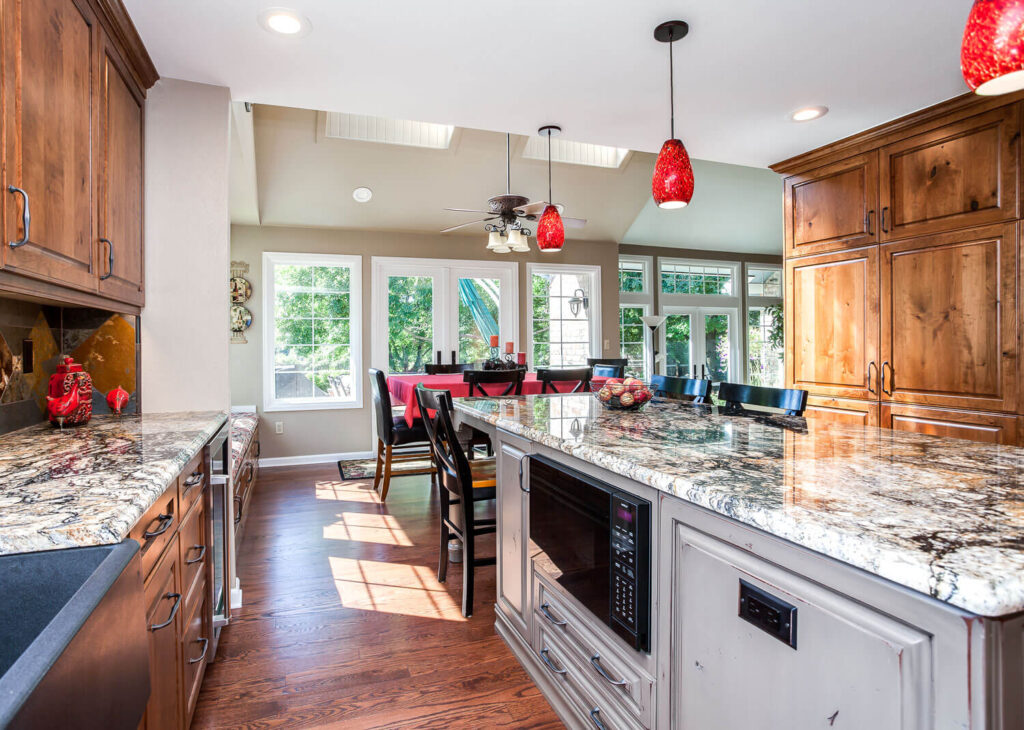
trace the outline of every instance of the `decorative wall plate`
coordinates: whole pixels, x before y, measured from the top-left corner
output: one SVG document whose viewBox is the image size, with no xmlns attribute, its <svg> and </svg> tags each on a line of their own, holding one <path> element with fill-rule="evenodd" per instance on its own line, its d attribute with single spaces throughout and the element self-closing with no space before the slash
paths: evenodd
<svg viewBox="0 0 1024 730">
<path fill-rule="evenodd" d="M 233 304 L 231 307 L 231 328 L 233 332 L 241 332 L 249 328 L 252 323 L 252 312 L 245 307 L 239 304 Z"/>
<path fill-rule="evenodd" d="M 238 304 L 246 302 L 252 296 L 252 285 L 248 280 L 240 276 L 235 276 L 230 279 L 230 288 L 231 302 Z"/>
</svg>

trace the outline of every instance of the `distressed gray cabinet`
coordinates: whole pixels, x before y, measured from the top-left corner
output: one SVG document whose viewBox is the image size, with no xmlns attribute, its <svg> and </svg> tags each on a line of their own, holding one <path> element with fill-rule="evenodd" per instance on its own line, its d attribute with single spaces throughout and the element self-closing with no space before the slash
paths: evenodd
<svg viewBox="0 0 1024 730">
<path fill-rule="evenodd" d="M 528 622 L 529 616 L 527 570 L 527 549 L 528 493 L 523 489 L 527 486 L 528 468 L 527 452 L 530 443 L 506 433 L 499 433 L 496 448 L 497 472 L 497 503 L 496 507 L 497 529 L 497 612 L 524 641 L 529 641 L 530 632 Z"/>
</svg>

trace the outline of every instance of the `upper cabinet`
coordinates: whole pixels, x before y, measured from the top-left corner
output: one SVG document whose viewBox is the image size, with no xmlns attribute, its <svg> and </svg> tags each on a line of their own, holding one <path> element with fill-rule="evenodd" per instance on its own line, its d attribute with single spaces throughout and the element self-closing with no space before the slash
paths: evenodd
<svg viewBox="0 0 1024 730">
<path fill-rule="evenodd" d="M 785 217 L 786 251 L 788 257 L 827 252 L 866 245 L 878 241 L 877 203 L 878 199 L 878 153 L 873 151 L 787 178 L 785 185 Z"/>
<path fill-rule="evenodd" d="M 884 146 L 881 150 L 881 234 L 884 241 L 1015 219 L 1018 215 L 1018 149 L 1020 134 L 1019 106 L 1011 105 L 968 118 Z"/>
<path fill-rule="evenodd" d="M 2 189 L 3 203 L 2 282 L 6 288 L 35 293 L 53 300 L 135 309 L 143 304 L 143 124 L 144 92 L 157 76 L 120 0 L 37 0 L 2 4 L 3 43 L 2 112 L 5 134 Z"/>
</svg>

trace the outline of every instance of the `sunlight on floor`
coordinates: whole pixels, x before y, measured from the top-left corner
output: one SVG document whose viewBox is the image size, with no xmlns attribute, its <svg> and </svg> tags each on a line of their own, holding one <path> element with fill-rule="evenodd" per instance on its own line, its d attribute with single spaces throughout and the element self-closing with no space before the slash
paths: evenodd
<svg viewBox="0 0 1024 730">
<path fill-rule="evenodd" d="M 388 514 L 378 514 L 346 512 L 339 515 L 340 521 L 323 527 L 323 535 L 325 539 L 336 540 L 344 540 L 373 543 L 385 545 L 408 547 L 414 545 L 394 517 Z"/>
<path fill-rule="evenodd" d="M 315 492 L 317 500 L 328 500 L 367 503 L 379 503 L 379 497 L 372 487 L 372 481 L 354 482 L 345 482 L 333 480 L 315 481 Z"/>
<path fill-rule="evenodd" d="M 343 607 L 428 618 L 436 618 L 454 621 L 467 621 L 462 615 L 460 606 L 448 593 L 444 585 L 437 581 L 434 571 L 427 566 L 413 565 L 334 557 L 329 557 L 331 570 Z"/>
</svg>

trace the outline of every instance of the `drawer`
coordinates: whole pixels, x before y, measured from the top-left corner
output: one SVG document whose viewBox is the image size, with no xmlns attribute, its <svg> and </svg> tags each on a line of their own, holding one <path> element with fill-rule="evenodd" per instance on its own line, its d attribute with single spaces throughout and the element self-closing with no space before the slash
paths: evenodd
<svg viewBox="0 0 1024 730">
<path fill-rule="evenodd" d="M 633 651 L 623 644 L 623 649 L 614 645 L 620 640 L 601 636 L 586 624 L 597 621 L 592 616 L 585 621 L 578 609 L 554 590 L 534 572 L 534 602 L 535 624 L 541 629 L 558 634 L 572 657 L 584 670 L 592 683 L 602 688 L 605 695 L 612 698 L 646 727 L 652 723 L 654 679 L 630 660 L 627 653 Z"/>
<path fill-rule="evenodd" d="M 201 451 L 188 463 L 179 476 L 179 499 L 181 514 L 186 515 L 191 507 L 201 496 L 207 481 L 203 461 L 203 451 Z"/>
<path fill-rule="evenodd" d="M 129 537 L 140 543 L 140 553 L 142 572 L 144 579 L 150 574 L 177 530 L 179 518 L 177 497 L 179 488 L 175 480 L 164 493 L 139 520 L 129 532 Z"/>
<path fill-rule="evenodd" d="M 575 709 L 583 726 L 604 730 L 632 729 L 641 730 L 649 725 L 642 725 L 628 713 L 624 713 L 615 703 L 608 700 L 600 691 L 595 689 L 591 675 L 576 658 L 576 652 L 569 648 L 568 643 L 558 630 L 543 625 L 538 627 L 536 652 L 542 666 L 569 700 L 569 704 Z"/>
<path fill-rule="evenodd" d="M 195 594 L 196 584 L 202 580 L 206 572 L 208 547 L 205 503 L 201 499 L 187 516 L 179 531 L 179 545 L 182 567 L 182 590 L 186 603 L 185 608 L 187 614 L 198 600 Z"/>
<path fill-rule="evenodd" d="M 205 581 L 202 581 L 201 590 L 198 595 L 203 596 L 203 600 L 198 603 L 185 624 L 182 642 L 182 659 L 184 671 L 184 715 L 187 727 L 195 708 L 205 670 L 210 642 L 209 600 L 206 596 Z"/>
</svg>

